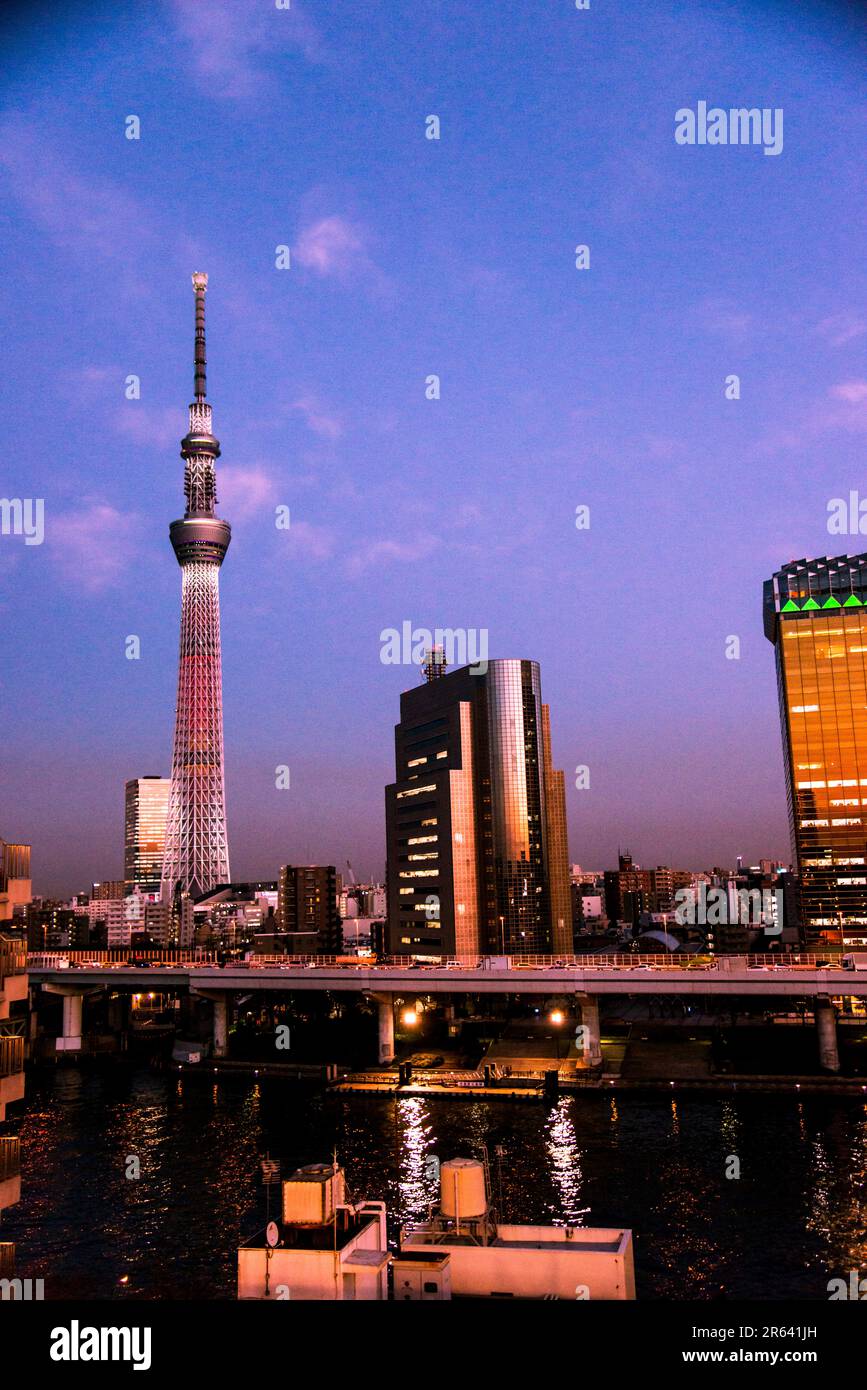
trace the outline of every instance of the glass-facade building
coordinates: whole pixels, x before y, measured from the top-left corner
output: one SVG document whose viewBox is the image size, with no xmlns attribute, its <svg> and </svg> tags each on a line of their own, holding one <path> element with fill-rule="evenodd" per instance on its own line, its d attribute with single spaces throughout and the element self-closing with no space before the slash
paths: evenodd
<svg viewBox="0 0 867 1390">
<path fill-rule="evenodd" d="M 393 954 L 560 953 L 573 949 L 563 773 L 552 768 L 547 707 L 542 705 L 538 663 L 522 660 L 493 660 L 478 674 L 470 666 L 437 677 L 401 696 L 401 721 L 395 732 L 396 781 L 386 789 L 388 863 L 389 949 Z"/>
<path fill-rule="evenodd" d="M 164 856 L 166 824 L 171 779 L 155 776 L 147 776 L 127 781 L 125 785 L 125 818 L 124 869 L 125 891 L 130 894 L 137 886 L 142 894 L 159 893 Z"/>
<path fill-rule="evenodd" d="M 764 630 L 775 647 L 791 838 L 800 881 L 801 925 L 808 944 L 845 948 L 867 946 L 867 555 L 798 560 L 782 567 L 764 586 Z"/>
</svg>

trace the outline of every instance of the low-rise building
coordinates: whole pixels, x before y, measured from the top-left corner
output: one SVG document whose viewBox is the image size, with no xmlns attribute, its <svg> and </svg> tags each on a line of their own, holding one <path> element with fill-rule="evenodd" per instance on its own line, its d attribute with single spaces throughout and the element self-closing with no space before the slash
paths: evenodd
<svg viewBox="0 0 867 1390">
<path fill-rule="evenodd" d="M 347 1201 L 343 1171 L 336 1163 L 302 1168 L 283 1184 L 280 1216 L 238 1250 L 238 1299 L 383 1300 L 389 1297 L 388 1268 L 392 1264 L 391 1297 L 396 1301 L 448 1300 L 453 1297 L 535 1299 L 620 1300 L 635 1299 L 632 1235 L 630 1230 L 570 1226 L 518 1225 L 499 1221 L 492 1208 L 486 1166 L 477 1160 L 456 1159 L 441 1164 L 439 1205 L 428 1221 L 401 1230 L 398 1251 L 390 1255 L 386 1240 L 385 1203 Z"/>
</svg>

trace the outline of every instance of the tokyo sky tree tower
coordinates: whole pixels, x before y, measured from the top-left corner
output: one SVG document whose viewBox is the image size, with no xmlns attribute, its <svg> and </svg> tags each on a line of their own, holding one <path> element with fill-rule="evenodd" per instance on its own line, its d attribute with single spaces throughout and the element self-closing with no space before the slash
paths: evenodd
<svg viewBox="0 0 867 1390">
<path fill-rule="evenodd" d="M 189 406 L 189 432 L 180 444 L 185 466 L 186 515 L 170 524 L 170 539 L 182 572 L 182 601 L 176 718 L 161 893 L 164 900 L 171 900 L 178 890 L 194 897 L 230 880 L 224 784 L 219 579 L 219 571 L 231 539 L 231 527 L 215 515 L 216 491 L 215 459 L 220 455 L 219 443 L 212 433 L 211 407 L 206 402 L 205 310 L 207 274 L 192 275 L 196 306 L 194 402 Z"/>
</svg>

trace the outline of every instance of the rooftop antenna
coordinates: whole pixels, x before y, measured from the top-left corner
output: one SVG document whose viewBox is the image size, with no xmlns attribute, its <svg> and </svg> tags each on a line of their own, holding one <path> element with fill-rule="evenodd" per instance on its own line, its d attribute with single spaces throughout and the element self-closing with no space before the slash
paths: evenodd
<svg viewBox="0 0 867 1390">
<path fill-rule="evenodd" d="M 421 668 L 427 683 L 431 683 L 445 674 L 448 665 L 444 649 L 441 645 L 434 645 L 427 651 Z"/>
<path fill-rule="evenodd" d="M 206 357 L 205 334 L 205 296 L 208 280 L 208 273 L 193 273 L 192 278 L 196 300 L 195 305 L 195 363 L 194 394 L 197 402 L 202 403 L 206 397 Z"/>
</svg>

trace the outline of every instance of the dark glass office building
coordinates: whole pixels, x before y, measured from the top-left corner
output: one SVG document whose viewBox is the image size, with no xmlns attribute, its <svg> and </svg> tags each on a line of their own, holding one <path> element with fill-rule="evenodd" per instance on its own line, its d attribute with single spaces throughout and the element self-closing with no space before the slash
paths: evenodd
<svg viewBox="0 0 867 1390">
<path fill-rule="evenodd" d="M 388 868 L 388 941 L 392 954 L 559 953 L 573 950 L 563 773 L 552 768 L 547 706 L 542 706 L 538 663 L 521 660 L 493 660 L 477 675 L 470 666 L 437 677 L 401 696 L 401 721 L 395 732 L 396 781 L 386 789 Z"/>
<path fill-rule="evenodd" d="M 799 875 L 802 930 L 809 944 L 829 948 L 867 945 L 867 555 L 794 561 L 782 567 L 764 586 L 764 630 L 775 649 L 791 835 Z"/>
</svg>

